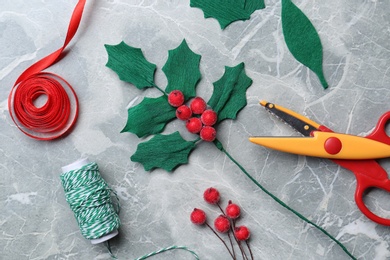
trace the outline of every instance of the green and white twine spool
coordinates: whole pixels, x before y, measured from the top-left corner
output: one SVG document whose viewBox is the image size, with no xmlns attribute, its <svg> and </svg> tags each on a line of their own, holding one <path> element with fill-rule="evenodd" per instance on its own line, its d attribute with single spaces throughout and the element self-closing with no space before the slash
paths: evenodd
<svg viewBox="0 0 390 260">
<path fill-rule="evenodd" d="M 99 172 L 98 165 L 94 162 L 89 162 L 88 159 L 83 159 L 66 166 L 62 167 L 61 181 L 65 192 L 66 199 L 72 210 L 79 226 L 82 235 L 94 244 L 105 242 L 118 234 L 118 229 L 120 225 L 120 220 L 118 215 L 119 211 L 119 202 L 115 207 L 110 197 L 113 193 L 118 203 L 119 200 L 115 192 L 111 189 L 101 176 Z M 173 245 L 150 253 L 137 259 L 138 260 L 145 259 L 155 255 L 163 253 L 172 250 L 184 250 L 189 252 L 193 255 L 195 259 L 199 259 L 198 255 L 193 251 L 183 246 L 175 246 Z M 106 245 L 112 258 L 117 258 L 111 252 L 109 244 Z"/>
<path fill-rule="evenodd" d="M 61 168 L 63 172 L 60 176 L 65 193 L 66 199 L 72 210 L 76 219 L 81 232 L 86 239 L 90 240 L 92 244 L 102 243 L 117 235 L 120 224 L 120 220 L 118 215 L 119 211 L 119 203 L 115 207 L 111 199 L 111 194 L 114 194 L 118 203 L 119 201 L 117 195 L 108 185 L 101 176 L 99 172 L 98 165 L 94 162 L 89 163 L 88 159 L 83 159 Z"/>
</svg>

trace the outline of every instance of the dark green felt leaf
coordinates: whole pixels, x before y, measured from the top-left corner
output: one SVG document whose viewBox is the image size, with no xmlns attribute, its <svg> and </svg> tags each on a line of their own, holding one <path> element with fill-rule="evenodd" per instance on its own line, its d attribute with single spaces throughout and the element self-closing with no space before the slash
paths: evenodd
<svg viewBox="0 0 390 260">
<path fill-rule="evenodd" d="M 169 135 L 157 135 L 148 141 L 139 144 L 135 153 L 131 157 L 131 161 L 142 163 L 146 171 L 151 170 L 155 168 L 161 168 L 167 171 L 173 171 L 177 167 L 182 164 L 188 163 L 188 157 L 190 153 L 195 146 L 195 142 L 187 141 L 182 138 L 178 131 L 174 133 Z"/>
<path fill-rule="evenodd" d="M 168 83 L 165 91 L 168 93 L 174 90 L 181 90 L 185 96 L 186 100 L 195 96 L 196 94 L 196 86 L 201 76 L 199 69 L 199 65 L 201 56 L 191 51 L 184 39 L 181 44 L 175 49 L 169 51 L 168 59 L 166 63 L 162 69 L 167 77 Z"/>
<path fill-rule="evenodd" d="M 141 49 L 132 47 L 128 45 L 122 41 L 119 45 L 105 45 L 106 50 L 108 54 L 108 61 L 106 66 L 110 68 L 117 73 L 120 79 L 127 82 L 131 83 L 140 89 L 155 86 L 154 81 L 154 74 L 156 69 L 156 65 L 151 63 L 145 59 Z"/>
<path fill-rule="evenodd" d="M 244 62 L 234 67 L 225 67 L 225 72 L 223 76 L 219 80 L 214 83 L 214 90 L 212 95 L 208 103 L 218 115 L 218 122 L 219 122 L 225 119 L 235 119 L 239 111 L 247 105 L 246 96 L 246 91 L 252 83 L 252 81 L 245 73 L 244 66 Z"/>
<path fill-rule="evenodd" d="M 287 45 L 294 58 L 310 69 L 317 75 L 323 87 L 327 89 L 328 85 L 324 76 L 322 67 L 323 59 L 322 45 L 318 33 L 312 24 L 303 12 L 289 0 L 282 0 L 282 24 L 284 37 Z"/>
<path fill-rule="evenodd" d="M 190 0 L 190 6 L 202 9 L 204 14 L 205 19 L 211 17 L 217 19 L 222 29 L 226 28 L 230 24 L 235 21 L 241 20 L 245 20 L 249 19 L 251 14 L 256 10 L 265 8 L 264 0 Z"/>
<path fill-rule="evenodd" d="M 257 10 L 266 8 L 265 7 L 265 5 L 264 0 L 244 0 L 243 2 L 244 9 L 248 11 L 247 12 L 251 14 Z"/>
<path fill-rule="evenodd" d="M 176 117 L 175 112 L 176 111 L 174 107 L 170 106 L 165 95 L 157 98 L 144 98 L 141 103 L 135 106 L 128 109 L 128 118 L 125 128 L 120 132 L 130 132 L 135 134 L 139 137 L 143 137 L 149 135 L 160 133 L 168 122 Z"/>
</svg>

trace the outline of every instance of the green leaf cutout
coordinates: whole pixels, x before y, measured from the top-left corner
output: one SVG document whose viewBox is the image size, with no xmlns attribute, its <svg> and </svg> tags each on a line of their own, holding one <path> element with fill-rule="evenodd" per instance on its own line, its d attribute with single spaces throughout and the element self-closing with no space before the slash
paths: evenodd
<svg viewBox="0 0 390 260">
<path fill-rule="evenodd" d="M 187 141 L 182 138 L 178 131 L 174 133 L 169 135 L 157 135 L 148 141 L 139 144 L 135 153 L 131 157 L 131 161 L 142 163 L 146 171 L 151 170 L 155 168 L 161 168 L 167 171 L 173 171 L 177 167 L 182 164 L 188 163 L 188 157 L 190 153 L 195 146 L 195 142 Z"/>
<path fill-rule="evenodd" d="M 245 73 L 244 67 L 244 63 L 240 63 L 240 64 L 234 67 L 225 67 L 225 72 L 223 76 L 219 80 L 214 83 L 214 90 L 212 95 L 208 103 L 218 115 L 218 122 L 219 122 L 225 119 L 235 119 L 239 111 L 247 104 L 246 95 L 246 91 L 252 83 L 252 81 Z"/>
<path fill-rule="evenodd" d="M 145 59 L 141 49 L 132 47 L 128 45 L 122 41 L 119 45 L 105 45 L 106 50 L 108 54 L 108 61 L 106 66 L 110 68 L 117 73 L 120 79 L 127 82 L 131 83 L 139 89 L 155 86 L 154 79 L 154 74 L 156 69 L 156 65 L 151 63 Z"/>
<path fill-rule="evenodd" d="M 165 91 L 169 93 L 173 90 L 178 90 L 182 91 L 186 99 L 186 100 L 195 96 L 196 94 L 196 86 L 198 82 L 201 77 L 199 66 L 201 56 L 191 51 L 184 39 L 181 44 L 175 49 L 169 51 L 168 59 L 166 63 L 162 69 L 166 76 L 168 81 L 168 84 Z"/>
<path fill-rule="evenodd" d="M 328 85 L 324 76 L 322 66 L 323 60 L 322 45 L 318 33 L 310 21 L 300 9 L 289 0 L 282 0 L 282 24 L 284 37 L 287 45 L 294 58 L 310 69 L 317 75 L 323 87 L 326 89 Z"/>
<path fill-rule="evenodd" d="M 204 14 L 205 19 L 211 17 L 217 19 L 222 29 L 226 28 L 230 24 L 235 21 L 241 20 L 245 20 L 249 19 L 251 14 L 256 10 L 265 8 L 264 0 L 190 0 L 190 6 L 202 9 Z"/>
<path fill-rule="evenodd" d="M 128 118 L 125 128 L 120 132 L 131 132 L 135 134 L 139 137 L 143 137 L 148 135 L 152 135 L 161 132 L 164 128 L 167 123 L 176 117 L 175 113 L 176 109 L 169 105 L 166 95 L 156 98 L 144 98 L 141 103 L 135 106 L 128 109 Z"/>
</svg>

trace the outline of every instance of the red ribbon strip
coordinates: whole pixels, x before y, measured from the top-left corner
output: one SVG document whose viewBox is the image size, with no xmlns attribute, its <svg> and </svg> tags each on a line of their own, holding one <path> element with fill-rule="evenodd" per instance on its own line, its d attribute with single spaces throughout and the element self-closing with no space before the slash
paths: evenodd
<svg viewBox="0 0 390 260">
<path fill-rule="evenodd" d="M 79 0 L 73 12 L 68 28 L 66 38 L 62 47 L 49 55 L 38 61 L 25 70 L 18 78 L 13 86 L 8 99 L 8 107 L 12 119 L 19 129 L 25 134 L 33 138 L 40 140 L 51 140 L 59 137 L 65 134 L 72 128 L 76 121 L 78 114 L 78 100 L 74 90 L 63 78 L 55 74 L 41 72 L 56 62 L 77 31 L 80 23 L 86 0 Z M 45 96 L 47 99 L 44 105 L 38 107 L 33 103 L 41 96 Z"/>
</svg>

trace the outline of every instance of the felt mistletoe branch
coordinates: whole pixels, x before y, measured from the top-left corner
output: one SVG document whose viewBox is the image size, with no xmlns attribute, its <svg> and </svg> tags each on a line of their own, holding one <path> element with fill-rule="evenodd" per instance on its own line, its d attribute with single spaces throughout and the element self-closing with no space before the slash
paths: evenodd
<svg viewBox="0 0 390 260">
<path fill-rule="evenodd" d="M 322 45 L 318 33 L 310 21 L 302 11 L 290 0 L 281 0 L 282 4 L 282 9 L 281 13 L 283 33 L 286 44 L 295 59 L 313 71 L 318 77 L 323 87 L 326 89 L 328 85 L 324 76 L 322 66 L 323 60 Z M 217 19 L 222 29 L 224 29 L 230 24 L 235 21 L 242 20 L 247 20 L 254 11 L 265 8 L 264 0 L 191 0 L 189 6 L 199 8 L 203 11 L 205 18 L 211 17 Z"/>
<path fill-rule="evenodd" d="M 134 133 L 139 137 L 154 135 L 150 140 L 140 143 L 135 153 L 131 157 L 131 161 L 142 163 L 146 171 L 156 168 L 160 168 L 171 171 L 183 164 L 188 163 L 188 156 L 200 140 L 211 142 L 222 152 L 257 186 L 278 203 L 306 222 L 317 228 L 340 246 L 351 258 L 355 259 L 339 241 L 322 228 L 293 209 L 267 190 L 242 167 L 226 150 L 223 145 L 216 137 L 215 125 L 226 119 L 235 119 L 240 110 L 246 106 L 246 91 L 253 82 L 245 73 L 243 62 L 235 67 L 226 67 L 223 76 L 213 84 L 214 90 L 210 99 L 207 103 L 200 97 L 196 97 L 196 87 L 201 76 L 199 68 L 200 55 L 194 53 L 188 46 L 185 39 L 177 48 L 169 51 L 168 59 L 162 70 L 169 81 L 165 91 L 158 87 L 154 82 L 155 65 L 147 61 L 143 55 L 141 50 L 127 45 L 123 42 L 117 45 L 105 45 L 108 55 L 108 61 L 106 65 L 117 73 L 119 78 L 134 85 L 140 89 L 156 87 L 163 95 L 156 98 L 145 98 L 137 105 L 128 109 L 128 117 L 126 125 L 122 131 Z M 176 118 L 185 120 L 187 130 L 200 136 L 194 140 L 188 141 L 183 138 L 178 131 L 168 135 L 161 134 L 167 123 Z M 191 99 L 189 106 L 184 103 Z"/>
</svg>

